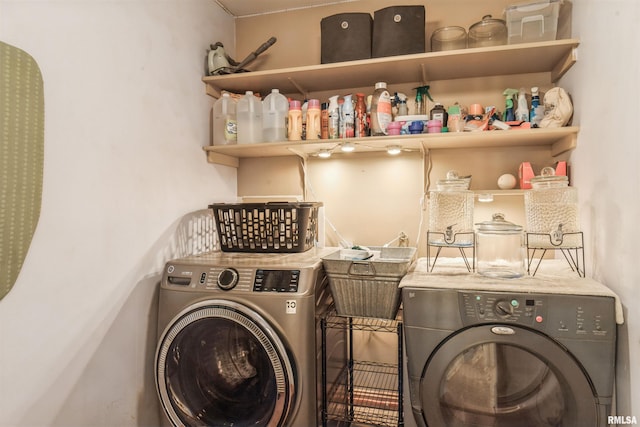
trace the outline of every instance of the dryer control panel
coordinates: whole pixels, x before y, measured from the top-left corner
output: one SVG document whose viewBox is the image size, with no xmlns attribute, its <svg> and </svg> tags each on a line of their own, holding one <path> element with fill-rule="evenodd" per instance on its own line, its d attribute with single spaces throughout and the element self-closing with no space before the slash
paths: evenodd
<svg viewBox="0 0 640 427">
<path fill-rule="evenodd" d="M 539 296 L 507 295 L 509 294 L 482 292 L 459 292 L 462 318 L 465 325 L 486 322 L 504 322 L 521 324 L 529 326 L 534 326 L 543 322 L 546 316 L 546 303 L 545 299 Z"/>
<path fill-rule="evenodd" d="M 608 340 L 615 336 L 615 303 L 613 298 L 575 295 L 535 294 L 515 294 L 499 292 L 471 291 L 460 291 L 458 295 L 461 320 L 465 326 L 483 323 L 502 323 L 523 325 L 542 331 L 554 337 L 562 337 L 584 339 Z"/>
</svg>

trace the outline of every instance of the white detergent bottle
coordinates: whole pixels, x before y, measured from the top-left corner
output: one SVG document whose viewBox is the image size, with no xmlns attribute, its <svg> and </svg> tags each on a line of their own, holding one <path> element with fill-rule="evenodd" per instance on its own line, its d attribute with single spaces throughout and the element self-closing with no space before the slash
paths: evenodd
<svg viewBox="0 0 640 427">
<path fill-rule="evenodd" d="M 335 95 L 330 97 L 329 96 L 329 101 L 328 114 L 329 118 L 328 129 L 328 139 L 339 139 L 340 112 L 340 108 L 338 102 L 339 95 Z"/>
<path fill-rule="evenodd" d="M 260 99 L 255 96 L 252 91 L 246 91 L 245 95 L 238 101 L 236 109 L 237 115 L 237 138 L 238 144 L 250 144 L 262 142 L 262 107 Z"/>
<path fill-rule="evenodd" d="M 284 141 L 287 139 L 286 130 L 286 123 L 289 107 L 289 103 L 286 97 L 279 92 L 279 89 L 272 89 L 271 93 L 265 97 L 262 103 L 262 129 L 264 142 L 271 142 Z"/>
<path fill-rule="evenodd" d="M 222 145 L 237 144 L 236 102 L 226 91 L 214 104 L 213 109 L 213 145 Z"/>
</svg>

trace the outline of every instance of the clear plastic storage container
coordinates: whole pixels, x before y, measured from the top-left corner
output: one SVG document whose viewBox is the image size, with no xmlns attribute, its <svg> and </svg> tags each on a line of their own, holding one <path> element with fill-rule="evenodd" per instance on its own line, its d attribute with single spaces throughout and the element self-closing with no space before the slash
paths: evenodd
<svg viewBox="0 0 640 427">
<path fill-rule="evenodd" d="M 556 39 L 559 10 L 562 0 L 544 0 L 541 1 L 510 6 L 505 10 L 508 33 L 508 44 L 514 44 L 528 42 L 551 41 Z"/>
</svg>

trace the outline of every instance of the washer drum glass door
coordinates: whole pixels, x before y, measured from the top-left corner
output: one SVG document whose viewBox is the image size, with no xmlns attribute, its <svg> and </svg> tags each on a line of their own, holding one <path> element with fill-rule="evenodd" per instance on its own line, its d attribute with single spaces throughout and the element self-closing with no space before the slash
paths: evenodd
<svg viewBox="0 0 640 427">
<path fill-rule="evenodd" d="M 184 311 L 171 322 L 160 339 L 156 355 L 156 382 L 163 409 L 175 426 L 276 426 L 284 423 L 292 403 L 293 371 L 284 346 L 276 333 L 261 316 L 245 306 L 229 301 L 215 300 L 197 304 Z"/>
<path fill-rule="evenodd" d="M 590 383 L 579 364 L 564 348 L 544 335 L 536 331 L 510 325 L 482 325 L 463 330 L 447 339 L 431 356 L 424 370 L 420 385 L 420 396 L 424 420 L 429 427 L 445 426 L 450 427 L 472 426 L 477 427 L 498 427 L 597 426 L 598 409 Z"/>
</svg>

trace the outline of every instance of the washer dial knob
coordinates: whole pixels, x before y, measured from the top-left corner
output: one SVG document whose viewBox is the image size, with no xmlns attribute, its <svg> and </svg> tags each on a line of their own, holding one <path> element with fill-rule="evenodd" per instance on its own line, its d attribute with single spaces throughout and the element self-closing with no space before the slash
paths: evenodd
<svg viewBox="0 0 640 427">
<path fill-rule="evenodd" d="M 226 268 L 220 272 L 217 278 L 217 284 L 220 289 L 225 290 L 231 290 L 237 285 L 239 278 L 238 272 L 232 268 Z"/>
<path fill-rule="evenodd" d="M 509 301 L 503 300 L 499 300 L 495 305 L 495 313 L 499 316 L 505 318 L 511 316 L 513 313 L 513 306 Z"/>
</svg>

